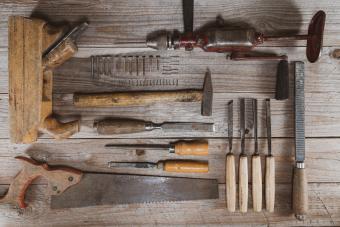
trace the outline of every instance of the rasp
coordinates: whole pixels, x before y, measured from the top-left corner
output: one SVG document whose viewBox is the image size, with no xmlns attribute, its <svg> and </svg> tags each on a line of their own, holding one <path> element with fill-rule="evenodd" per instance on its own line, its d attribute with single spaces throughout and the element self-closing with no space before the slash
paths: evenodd
<svg viewBox="0 0 340 227">
<path fill-rule="evenodd" d="M 28 206 L 24 201 L 24 197 L 27 189 L 31 182 L 37 178 L 42 177 L 46 179 L 48 183 L 47 189 L 51 199 L 51 207 L 55 209 L 60 208 L 83 207 L 87 206 L 117 204 L 144 203 L 170 201 L 216 199 L 219 197 L 218 190 L 218 183 L 216 179 L 200 179 L 190 178 L 168 177 L 146 176 L 117 174 L 84 172 L 70 167 L 64 167 L 50 166 L 45 163 L 40 163 L 34 160 L 24 157 L 17 157 L 17 159 L 22 161 L 23 167 L 13 180 L 6 194 L 0 199 L 0 203 L 13 205 L 19 208 L 25 208 Z"/>
<path fill-rule="evenodd" d="M 306 217 L 308 210 L 308 200 L 307 187 L 308 187 L 306 175 L 305 164 L 304 165 L 305 157 L 305 114 L 304 79 L 304 62 L 295 62 L 295 121 L 295 164 L 293 178 L 293 210 L 295 215 L 297 219 L 302 220 Z"/>
</svg>

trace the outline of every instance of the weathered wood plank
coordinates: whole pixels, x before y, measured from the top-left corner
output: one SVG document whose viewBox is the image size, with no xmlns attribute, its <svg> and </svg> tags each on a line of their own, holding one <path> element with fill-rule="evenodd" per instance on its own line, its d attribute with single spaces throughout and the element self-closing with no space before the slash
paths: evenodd
<svg viewBox="0 0 340 227">
<path fill-rule="evenodd" d="M 340 222 L 339 212 L 340 208 L 340 190 L 339 184 L 320 184 L 314 183 L 309 185 L 310 212 L 308 218 L 302 222 L 296 220 L 292 214 L 290 200 L 291 194 L 290 185 L 282 184 L 277 185 L 276 204 L 275 213 L 268 213 L 264 211 L 259 213 L 255 213 L 250 210 L 245 215 L 238 212 L 232 213 L 228 213 L 225 207 L 224 192 L 225 190 L 223 185 L 219 186 L 220 199 L 216 200 L 172 202 L 168 203 L 135 204 L 108 206 L 110 205 L 80 208 L 53 210 L 49 209 L 49 199 L 45 191 L 46 189 L 44 185 L 33 185 L 27 194 L 27 200 L 32 206 L 20 212 L 14 209 L 10 209 L 5 205 L 0 205 L 0 211 L 3 215 L 0 218 L 1 223 L 5 225 L 23 225 L 27 226 L 48 225 L 58 226 L 81 225 L 134 225 L 132 226 L 146 225 L 218 225 L 226 222 L 228 226 L 233 224 L 245 226 L 338 226 Z"/>
<path fill-rule="evenodd" d="M 131 43 L 144 41 L 147 34 L 153 31 L 163 29 L 176 29 L 183 30 L 181 0 L 171 1 L 164 0 L 160 1 L 144 0 L 142 4 L 140 1 L 125 1 L 121 0 L 111 1 L 106 0 L 86 1 L 77 0 L 70 2 L 66 0 L 56 2 L 50 0 L 48 1 L 17 1 L 13 3 L 6 1 L 1 3 L 1 14 L 4 17 L 0 26 L 0 41 L 1 45 L 6 45 L 7 41 L 5 30 L 7 26 L 7 16 L 12 14 L 23 15 L 29 15 L 33 10 L 33 15 L 51 19 L 54 23 L 59 23 L 62 21 L 74 21 L 87 17 L 91 24 L 89 29 L 80 40 L 80 45 L 103 46 L 131 46 L 131 44 L 125 45 L 119 43 L 127 41 Z M 225 20 L 227 25 L 234 26 L 248 27 L 250 26 L 255 28 L 259 31 L 274 34 L 285 32 L 292 34 L 301 31 L 306 32 L 310 20 L 312 16 L 317 10 L 322 9 L 327 12 L 327 19 L 324 45 L 329 46 L 340 45 L 339 25 L 340 21 L 339 17 L 337 13 L 340 8 L 340 4 L 336 1 L 325 0 L 321 1 L 316 0 L 310 1 L 306 0 L 296 1 L 285 1 L 275 4 L 270 1 L 262 1 L 258 0 L 246 1 L 247 0 L 238 1 L 234 0 L 227 3 L 223 0 L 211 1 L 199 0 L 195 2 L 195 28 L 199 28 L 208 22 L 214 21 L 217 15 L 222 16 Z M 305 45 L 305 42 L 290 42 L 285 45 Z M 140 44 L 132 46 L 141 47 L 144 46 Z"/>
<path fill-rule="evenodd" d="M 162 175 L 168 175 L 175 176 L 176 174 L 165 173 L 160 170 L 150 170 L 118 168 L 113 169 L 108 167 L 108 162 L 113 161 L 145 161 L 156 162 L 160 160 L 173 159 L 184 159 L 205 160 L 209 161 L 209 166 L 210 170 L 208 174 L 186 174 L 182 176 L 209 178 L 217 178 L 221 184 L 225 182 L 225 155 L 227 151 L 227 139 L 209 139 L 209 154 L 207 157 L 201 156 L 179 156 L 160 149 L 146 149 L 137 151 L 132 148 L 105 148 L 105 144 L 111 143 L 120 144 L 167 144 L 178 139 L 98 139 L 94 140 L 82 139 L 72 139 L 58 142 L 51 140 L 40 139 L 37 144 L 29 145 L 17 145 L 11 144 L 6 140 L 0 140 L 0 162 L 3 163 L 0 167 L 0 184 L 8 184 L 20 169 L 20 162 L 14 159 L 15 156 L 24 154 L 32 156 L 36 159 L 46 161 L 53 165 L 67 165 L 87 171 L 97 171 L 139 174 Z M 307 139 L 306 146 L 308 177 L 309 182 L 340 182 L 340 165 L 338 164 L 340 157 L 340 139 Z M 273 152 L 276 158 L 276 178 L 278 183 L 291 183 L 292 174 L 292 168 L 294 157 L 294 139 L 273 139 Z M 259 143 L 259 147 L 262 157 L 262 162 L 264 166 L 264 156 L 267 152 L 266 139 L 260 139 Z M 254 150 L 253 140 L 246 140 L 246 151 L 250 156 Z M 240 144 L 238 139 L 234 141 L 233 147 L 236 154 L 240 153 Z"/>
</svg>

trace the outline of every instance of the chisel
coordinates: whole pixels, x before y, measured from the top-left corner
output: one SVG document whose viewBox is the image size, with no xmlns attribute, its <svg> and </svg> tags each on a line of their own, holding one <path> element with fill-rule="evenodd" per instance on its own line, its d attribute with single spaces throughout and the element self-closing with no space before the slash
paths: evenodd
<svg viewBox="0 0 340 227">
<path fill-rule="evenodd" d="M 304 160 L 305 162 L 305 112 L 304 89 L 304 62 L 295 62 L 295 163 L 293 177 L 293 211 L 297 219 L 304 220 L 307 214 L 308 210 L 308 188 L 307 179 Z"/>
<path fill-rule="evenodd" d="M 158 124 L 141 120 L 131 119 L 106 119 L 104 120 L 98 121 L 94 123 L 94 126 L 97 130 L 98 134 L 102 135 L 123 134 L 137 133 L 142 132 L 156 130 L 168 131 L 177 132 L 191 132 L 195 131 L 204 132 L 214 132 L 215 128 L 213 123 L 207 123 L 185 122 L 166 122 Z"/>
<path fill-rule="evenodd" d="M 268 154 L 266 157 L 265 179 L 265 192 L 266 208 L 268 212 L 274 212 L 275 196 L 275 159 L 273 155 L 272 155 L 271 134 L 271 116 L 270 103 L 270 99 L 266 99 L 266 121 L 268 149 Z"/>
<path fill-rule="evenodd" d="M 231 100 L 228 104 L 228 128 L 229 152 L 226 157 L 226 198 L 228 211 L 233 212 L 235 212 L 236 204 L 236 188 L 235 167 L 235 156 L 232 151 L 233 131 L 233 101 Z"/>
<path fill-rule="evenodd" d="M 181 160 L 163 160 L 165 161 L 160 161 L 156 163 L 150 162 L 110 162 L 108 163 L 109 167 L 116 168 L 140 168 L 161 169 L 166 172 L 188 173 L 206 173 L 209 171 L 208 166 L 208 162 L 199 161 Z"/>
<path fill-rule="evenodd" d="M 165 149 L 169 151 L 169 153 L 173 153 L 179 155 L 190 155 L 203 156 L 207 156 L 208 154 L 208 141 L 196 140 L 192 141 L 179 141 L 175 143 L 171 144 L 106 144 L 105 147 L 129 148 L 146 149 Z"/>
<path fill-rule="evenodd" d="M 256 212 L 260 212 L 262 209 L 262 175 L 261 162 L 261 158 L 259 154 L 258 145 L 257 121 L 257 100 L 253 98 L 252 102 L 253 110 L 254 131 L 254 153 L 252 157 L 252 190 L 253 206 L 253 210 Z"/>
<path fill-rule="evenodd" d="M 247 212 L 248 204 L 248 163 L 247 156 L 245 150 L 245 99 L 241 99 L 240 102 L 240 125 L 241 147 L 241 152 L 239 162 L 239 203 L 240 211 L 244 213 L 245 212 Z"/>
</svg>

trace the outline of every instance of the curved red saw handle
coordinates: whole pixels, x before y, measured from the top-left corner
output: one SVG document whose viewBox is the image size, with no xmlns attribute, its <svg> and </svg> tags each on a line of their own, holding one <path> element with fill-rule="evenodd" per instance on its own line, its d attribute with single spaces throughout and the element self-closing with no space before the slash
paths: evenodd
<svg viewBox="0 0 340 227">
<path fill-rule="evenodd" d="M 78 170 L 71 168 L 61 167 L 63 168 L 52 168 L 45 164 L 39 163 L 31 159 L 24 157 L 19 156 L 15 158 L 22 161 L 23 165 L 22 169 L 16 176 L 10 186 L 5 196 L 0 199 L 0 203 L 11 204 L 19 208 L 26 208 L 27 206 L 24 201 L 25 194 L 28 187 L 32 181 L 39 177 L 45 177 L 48 181 L 48 188 L 50 195 L 57 195 L 63 192 L 68 188 L 80 182 L 82 176 L 82 172 Z"/>
</svg>

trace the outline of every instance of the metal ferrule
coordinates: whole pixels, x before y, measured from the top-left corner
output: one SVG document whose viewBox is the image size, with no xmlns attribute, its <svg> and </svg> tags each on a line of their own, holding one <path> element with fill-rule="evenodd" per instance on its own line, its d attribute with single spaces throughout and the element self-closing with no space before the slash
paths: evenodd
<svg viewBox="0 0 340 227">
<path fill-rule="evenodd" d="M 304 162 L 296 162 L 296 166 L 295 167 L 299 169 L 304 169 L 305 167 Z"/>
<path fill-rule="evenodd" d="M 147 131 L 151 131 L 155 129 L 161 129 L 161 125 L 158 125 L 151 122 L 146 122 L 145 125 L 145 130 Z"/>
<path fill-rule="evenodd" d="M 175 145 L 170 145 L 169 149 L 169 153 L 175 153 Z"/>
</svg>

